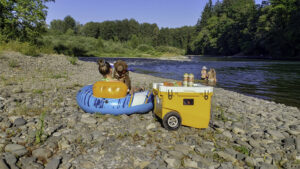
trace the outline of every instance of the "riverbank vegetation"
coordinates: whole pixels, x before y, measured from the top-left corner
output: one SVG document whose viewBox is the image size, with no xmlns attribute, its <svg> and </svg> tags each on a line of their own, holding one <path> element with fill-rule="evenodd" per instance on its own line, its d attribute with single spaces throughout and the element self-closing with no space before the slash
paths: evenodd
<svg viewBox="0 0 300 169">
<path fill-rule="evenodd" d="M 286 1 L 272 0 L 264 1 L 259 6 L 252 0 L 228 0 L 218 1 L 214 4 L 209 0 L 204 9 L 200 18 L 195 26 L 186 26 L 178 28 L 159 28 L 156 24 L 144 23 L 140 23 L 133 19 L 129 19 L 99 22 L 89 22 L 85 24 L 81 24 L 75 20 L 72 16 L 67 16 L 62 20 L 59 19 L 51 21 L 50 25 L 46 25 L 45 22 L 47 8 L 44 3 L 54 0 L 35 0 L 33 1 L 25 0 L 22 3 L 13 1 L 1 1 L 1 18 L 0 41 L 1 45 L 0 50 L 11 50 L 18 51 L 26 55 L 30 55 L 37 56 L 41 53 L 54 53 L 63 54 L 71 56 L 93 56 L 116 57 L 150 57 L 175 56 L 187 54 L 198 55 L 222 55 L 229 56 L 236 55 L 241 56 L 246 55 L 251 56 L 283 58 L 300 58 L 300 15 L 300 0 L 290 0 Z"/>
<path fill-rule="evenodd" d="M 196 26 L 196 36 L 191 45 L 193 48 L 191 53 L 196 54 L 230 55 L 240 54 L 245 55 L 259 55 L 285 58 L 290 57 L 300 57 L 300 0 L 263 0 L 261 5 L 256 5 L 253 0 L 223 0 L 222 2 L 218 1 L 214 4 L 209 0 L 205 7 L 199 20 Z"/>
</svg>

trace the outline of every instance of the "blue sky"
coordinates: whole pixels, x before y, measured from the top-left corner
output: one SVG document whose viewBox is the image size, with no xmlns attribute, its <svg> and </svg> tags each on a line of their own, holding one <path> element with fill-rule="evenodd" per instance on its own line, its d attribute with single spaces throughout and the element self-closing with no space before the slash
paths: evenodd
<svg viewBox="0 0 300 169">
<path fill-rule="evenodd" d="M 146 22 L 149 23 L 156 23 L 160 27 L 168 27 L 172 28 L 184 26 L 186 25 L 189 26 L 195 25 L 198 19 L 201 15 L 203 9 L 208 0 L 56 0 L 56 3 L 47 3 L 48 9 L 48 13 L 46 22 L 49 24 L 53 19 L 63 19 L 65 16 L 70 15 L 77 21 L 83 24 L 90 21 L 98 22 L 102 22 L 108 20 L 119 20 L 128 19 L 132 18 L 136 20 L 140 23 Z M 261 0 L 254 0 L 258 3 L 261 3 Z M 213 0 L 214 3 L 216 0 Z"/>
</svg>

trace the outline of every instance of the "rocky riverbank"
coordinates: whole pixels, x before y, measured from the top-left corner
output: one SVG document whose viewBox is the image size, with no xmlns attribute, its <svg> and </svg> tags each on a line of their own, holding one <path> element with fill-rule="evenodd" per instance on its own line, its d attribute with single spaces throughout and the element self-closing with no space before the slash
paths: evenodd
<svg viewBox="0 0 300 169">
<path fill-rule="evenodd" d="M 214 89 L 212 108 L 213 118 L 210 125 L 207 129 L 197 129 L 183 126 L 177 131 L 168 131 L 161 127 L 160 122 L 152 117 L 152 112 L 142 114 L 114 116 L 110 115 L 93 115 L 84 113 L 77 105 L 75 100 L 76 92 L 84 85 L 91 84 L 100 79 L 96 63 L 78 61 L 75 65 L 71 64 L 69 57 L 54 55 L 35 58 L 12 52 L 3 52 L 0 57 L 0 158 L 0 168 L 50 169 L 87 168 L 211 168 L 300 168 L 300 114 L 299 109 L 251 97 L 218 88 Z M 160 82 L 168 80 L 130 72 L 134 86 L 144 86 L 150 90 L 152 82 Z"/>
</svg>

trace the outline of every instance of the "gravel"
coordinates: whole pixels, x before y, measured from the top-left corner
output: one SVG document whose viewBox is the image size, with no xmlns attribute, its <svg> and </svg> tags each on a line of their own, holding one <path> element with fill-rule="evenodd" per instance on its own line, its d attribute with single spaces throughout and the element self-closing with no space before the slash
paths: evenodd
<svg viewBox="0 0 300 169">
<path fill-rule="evenodd" d="M 101 78 L 95 63 L 78 61 L 77 65 L 73 65 L 68 61 L 66 56 L 58 55 L 45 55 L 41 57 L 31 57 L 12 52 L 3 52 L 2 55 L 9 59 L 0 61 L 0 130 L 0 151 L 2 155 L 0 159 L 0 168 L 26 168 L 34 169 L 45 168 L 49 169 L 84 168 L 189 168 L 300 168 L 300 113 L 298 108 L 272 102 L 248 96 L 219 88 L 214 88 L 214 93 L 212 101 L 212 118 L 209 127 L 205 129 L 199 129 L 183 126 L 177 131 L 168 131 L 163 128 L 159 119 L 153 118 L 152 113 L 115 116 L 111 115 L 94 115 L 83 112 L 77 105 L 75 97 L 78 90 L 85 85 L 94 83 Z M 149 89 L 153 82 L 162 82 L 171 80 L 130 72 L 133 86 L 144 86 Z M 9 67 L 8 63 L 11 58 L 19 63 L 20 67 L 16 68 Z"/>
</svg>

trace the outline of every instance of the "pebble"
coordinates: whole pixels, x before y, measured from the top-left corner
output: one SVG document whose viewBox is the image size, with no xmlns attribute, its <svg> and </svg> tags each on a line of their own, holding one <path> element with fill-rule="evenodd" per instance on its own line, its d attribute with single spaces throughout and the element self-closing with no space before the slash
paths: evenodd
<svg viewBox="0 0 300 169">
<path fill-rule="evenodd" d="M 300 135 L 298 135 L 295 140 L 296 148 L 298 153 L 300 154 Z"/>
<path fill-rule="evenodd" d="M 0 169 L 9 169 L 9 168 L 6 164 L 3 159 L 0 158 Z"/>
<path fill-rule="evenodd" d="M 58 168 L 61 161 L 61 157 L 54 157 L 56 158 L 52 158 L 50 161 L 50 162 L 47 163 L 45 169 L 57 169 Z"/>
<path fill-rule="evenodd" d="M 24 146 L 17 144 L 9 144 L 5 146 L 5 152 L 10 152 L 16 156 L 20 156 L 19 157 L 24 155 L 28 152 L 26 148 Z"/>
<path fill-rule="evenodd" d="M 13 125 L 17 127 L 22 126 L 26 124 L 26 120 L 22 118 L 17 118 L 16 120 L 15 118 Z"/>
<path fill-rule="evenodd" d="M 182 165 L 186 168 L 198 168 L 198 163 L 189 159 L 184 159 L 184 165 Z"/>
<path fill-rule="evenodd" d="M 153 123 L 149 124 L 146 128 L 148 130 L 155 129 L 156 127 L 157 126 Z"/>
<path fill-rule="evenodd" d="M 234 133 L 240 135 L 244 135 L 245 133 L 245 131 L 244 130 L 237 127 L 234 127 L 233 130 Z"/>
<path fill-rule="evenodd" d="M 237 159 L 232 156 L 231 155 L 224 152 L 217 152 L 218 155 L 224 159 L 228 161 L 230 161 L 234 163 L 237 162 Z"/>
<path fill-rule="evenodd" d="M 167 167 L 170 168 L 179 168 L 180 166 L 180 161 L 176 159 L 168 158 L 166 159 L 165 160 L 166 164 L 167 162 Z"/>
<path fill-rule="evenodd" d="M 42 148 L 38 148 L 38 149 L 32 151 L 32 156 L 37 158 L 38 159 L 42 161 L 43 160 L 47 160 L 52 154 L 52 152 L 50 150 Z"/>
<path fill-rule="evenodd" d="M 97 122 L 97 120 L 91 117 L 82 117 L 81 120 L 81 122 L 88 124 L 96 124 Z"/>
<path fill-rule="evenodd" d="M 267 130 L 267 132 L 271 135 L 274 140 L 280 140 L 285 138 L 285 137 L 281 132 L 273 130 Z"/>
<path fill-rule="evenodd" d="M 186 145 L 179 144 L 175 146 L 175 151 L 181 152 L 182 153 L 186 155 L 190 152 L 188 151 L 192 151 L 193 150 L 190 146 Z"/>
<path fill-rule="evenodd" d="M 13 154 L 9 153 L 5 153 L 5 160 L 7 164 L 8 164 L 11 169 L 18 169 L 18 167 L 16 165 L 17 160 L 15 156 Z"/>
<path fill-rule="evenodd" d="M 0 159 L 0 168 L 11 168 L 19 166 L 25 169 L 43 169 L 96 168 L 145 168 L 149 169 L 182 168 L 208 168 L 212 169 L 219 168 L 274 168 L 277 161 L 284 168 L 300 168 L 299 164 L 293 162 L 300 159 L 300 114 L 299 109 L 247 96 L 215 87 L 212 99 L 212 112 L 213 125 L 205 129 L 197 129 L 190 127 L 182 126 L 176 131 L 169 131 L 162 128 L 160 120 L 152 117 L 151 113 L 115 116 L 109 115 L 95 115 L 83 112 L 76 104 L 76 92 L 83 86 L 97 81 L 99 72 L 93 63 L 79 61 L 76 66 L 71 65 L 64 55 L 34 58 L 16 54 L 11 54 L 9 58 L 17 58 L 22 62 L 29 62 L 27 74 L 21 71 L 17 75 L 8 68 L 6 61 L 0 63 L 1 71 L 5 71 L 4 76 L 21 76 L 26 79 L 22 84 L 11 82 L 16 85 L 0 86 L 0 149 L 3 155 Z M 153 82 L 164 81 L 168 79 L 157 78 L 130 72 L 130 76 L 134 77 L 132 81 L 134 87 L 138 83 L 147 86 Z M 42 102 L 44 96 L 44 107 L 47 111 L 44 121 L 44 126 L 42 137 L 45 140 L 35 145 L 36 132 L 40 124 L 40 111 Z M 60 74 L 65 71 L 68 78 L 53 79 L 48 77 L 48 74 Z M 45 93 L 37 94 L 29 92 L 41 88 Z M 215 154 L 226 161 L 221 163 Z M 36 69 L 41 72 L 36 79 Z M 47 66 L 40 66 L 36 62 L 42 65 L 47 62 Z M 21 89 L 27 92 L 16 91 Z M 22 107 L 17 107 L 20 102 Z"/>
</svg>

